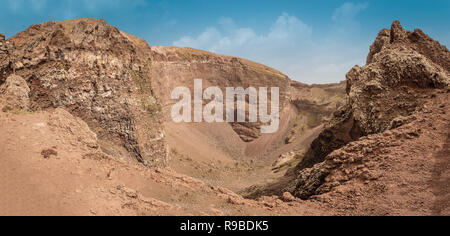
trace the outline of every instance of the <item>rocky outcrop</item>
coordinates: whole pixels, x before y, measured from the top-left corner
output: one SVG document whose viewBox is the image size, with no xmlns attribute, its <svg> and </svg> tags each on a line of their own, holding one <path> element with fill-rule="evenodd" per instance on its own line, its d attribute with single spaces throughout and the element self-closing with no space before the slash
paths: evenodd
<svg viewBox="0 0 450 236">
<path fill-rule="evenodd" d="M 5 40 L 5 36 L 2 34 L 0 34 L 0 84 L 4 82 L 8 74 L 10 74 L 12 70 L 12 67 L 10 66 L 11 62 L 11 56 L 14 46 L 11 42 Z"/>
<path fill-rule="evenodd" d="M 25 80 L 21 77 L 16 75 L 11 75 L 6 79 L 5 83 L 0 86 L 0 103 L 3 107 L 2 106 L 2 110 L 6 111 L 11 110 L 28 110 L 30 103 L 29 97 L 30 89 L 27 84 Z"/>
<path fill-rule="evenodd" d="M 347 92 L 349 96 L 348 103 L 335 112 L 334 117 L 317 139 L 313 143 L 294 173 L 298 176 L 294 192 L 297 197 L 305 198 L 324 191 L 317 191 L 322 185 L 329 172 L 329 163 L 338 159 L 339 152 L 335 152 L 331 157 L 329 154 L 349 143 L 367 135 L 378 134 L 390 129 L 404 125 L 413 120 L 413 115 L 423 108 L 424 101 L 437 89 L 446 89 L 450 84 L 450 54 L 446 47 L 442 46 L 419 30 L 413 32 L 405 31 L 397 20 L 390 30 L 385 29 L 380 32 L 369 53 L 367 64 L 363 67 L 355 66 L 347 75 Z"/>
<path fill-rule="evenodd" d="M 24 78 L 30 89 L 30 110 L 34 111 L 56 108 L 64 108 L 72 114 L 83 119 L 98 136 L 100 145 L 105 152 L 119 156 L 130 156 L 149 166 L 163 166 L 167 161 L 168 155 L 165 143 L 159 104 L 152 91 L 152 81 L 150 70 L 149 46 L 141 41 L 120 31 L 101 20 L 83 19 L 60 22 L 49 22 L 33 26 L 10 39 L 0 44 L 13 45 L 14 49 L 8 46 L 6 51 L 1 46 L 0 57 L 5 58 L 1 60 L 0 71 L 0 83 L 4 82 L 8 75 L 13 73 Z M 121 150 L 122 145 L 127 150 Z"/>
</svg>

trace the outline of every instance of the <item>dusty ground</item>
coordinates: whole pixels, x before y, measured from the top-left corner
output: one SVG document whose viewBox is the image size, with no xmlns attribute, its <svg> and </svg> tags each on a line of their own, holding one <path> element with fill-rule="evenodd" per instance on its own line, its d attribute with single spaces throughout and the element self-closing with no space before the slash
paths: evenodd
<svg viewBox="0 0 450 236">
<path fill-rule="evenodd" d="M 450 215 L 450 152 L 449 148 L 450 126 L 450 117 L 448 105 L 449 97 L 448 91 L 429 100 L 420 113 L 415 115 L 416 120 L 405 126 L 377 135 L 370 136 L 360 141 L 348 145 L 334 154 L 342 157 L 352 153 L 363 156 L 364 168 L 354 162 L 350 164 L 345 164 L 335 170 L 333 174 L 336 179 L 343 177 L 350 180 L 336 187 L 331 193 L 314 198 L 333 208 L 338 214 L 353 215 Z M 355 171 L 355 168 L 361 168 L 362 172 Z"/>
<path fill-rule="evenodd" d="M 247 176 L 262 176 L 249 165 L 243 170 L 236 161 L 217 159 L 217 163 L 231 166 L 228 170 L 217 170 L 216 186 L 209 176 L 204 177 L 207 181 L 192 178 L 169 169 L 149 169 L 139 164 L 107 156 L 96 148 L 95 139 L 82 122 L 61 111 L 32 113 L 0 113 L 0 176 L 4 181 L 0 181 L 0 215 L 7 215 L 449 215 L 449 146 L 450 116 L 447 105 L 449 94 L 445 93 L 429 101 L 413 123 L 385 133 L 368 137 L 344 147 L 342 152 L 349 148 L 372 145 L 373 153 L 365 156 L 369 172 L 378 178 L 368 180 L 357 176 L 334 188 L 328 193 L 305 201 L 290 197 L 263 197 L 257 200 L 247 200 L 227 189 L 219 186 L 230 185 L 232 179 L 245 185 L 255 184 L 255 179 Z M 412 131 L 421 130 L 419 137 L 404 138 Z M 46 159 L 43 150 L 52 153 Z M 343 173 L 351 168 L 337 168 Z M 214 151 L 220 154 L 218 150 L 205 149 L 208 153 Z M 277 177 L 268 174 L 265 180 Z M 206 163 L 199 171 L 205 170 Z M 180 165 L 185 161 L 175 161 Z M 229 174 L 228 178 L 222 177 Z"/>
<path fill-rule="evenodd" d="M 226 187 L 234 191 L 239 191 L 253 185 L 265 184 L 274 180 L 284 175 L 287 169 L 275 173 L 273 170 L 273 164 L 281 155 L 294 149 L 306 149 L 311 142 L 323 128 L 320 126 L 307 132 L 300 138 L 289 144 L 284 144 L 283 138 L 291 128 L 292 119 L 296 114 L 292 107 L 288 107 L 283 113 L 279 132 L 263 136 L 251 143 L 246 143 L 242 141 L 229 124 L 209 124 L 205 123 L 195 124 L 175 124 L 171 122 L 166 123 L 165 128 L 167 136 L 167 141 L 171 149 L 171 159 L 169 163 L 170 167 L 177 172 L 200 179 L 208 184 Z"/>
<path fill-rule="evenodd" d="M 45 112 L 33 113 L 0 113 L 0 144 L 0 168 L 1 178 L 5 180 L 0 183 L 0 215 L 7 215 L 204 215 L 243 215 L 318 214 L 309 207 L 300 211 L 287 205 L 300 205 L 301 201 L 288 203 L 272 198 L 260 201 L 245 200 L 241 197 L 224 188 L 210 186 L 199 180 L 177 173 L 170 169 L 149 169 L 137 163 L 122 161 L 102 153 L 92 141 L 93 137 L 80 121 L 61 111 L 50 113 Z"/>
</svg>

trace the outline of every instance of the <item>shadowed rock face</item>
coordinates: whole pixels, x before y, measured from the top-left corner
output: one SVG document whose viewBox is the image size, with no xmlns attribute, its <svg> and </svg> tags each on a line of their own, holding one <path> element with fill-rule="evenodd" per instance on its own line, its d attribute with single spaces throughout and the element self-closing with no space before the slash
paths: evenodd
<svg viewBox="0 0 450 236">
<path fill-rule="evenodd" d="M 356 66 L 347 73 L 347 92 L 349 96 L 348 103 L 335 112 L 334 117 L 317 139 L 313 142 L 304 159 L 296 168 L 297 182 L 294 192 L 297 197 L 306 198 L 317 193 L 316 190 L 321 186 L 328 172 L 323 170 L 325 164 L 322 163 L 329 154 L 349 143 L 367 135 L 380 133 L 391 128 L 395 128 L 408 122 L 409 118 L 423 105 L 424 99 L 436 89 L 446 89 L 450 84 L 450 74 L 449 70 L 450 54 L 446 47 L 442 46 L 419 30 L 413 32 L 405 31 L 397 20 L 392 26 L 391 30 L 384 29 L 379 34 L 371 49 L 367 60 L 367 64 L 363 67 Z"/>
</svg>

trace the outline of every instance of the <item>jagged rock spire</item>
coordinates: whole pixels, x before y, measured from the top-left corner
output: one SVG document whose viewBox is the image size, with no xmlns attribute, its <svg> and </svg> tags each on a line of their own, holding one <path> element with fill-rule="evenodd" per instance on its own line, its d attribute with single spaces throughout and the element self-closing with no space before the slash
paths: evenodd
<svg viewBox="0 0 450 236">
<path fill-rule="evenodd" d="M 404 30 L 402 26 L 398 20 L 395 20 L 391 26 L 391 43 L 398 42 L 404 42 L 407 38 L 407 31 Z"/>
<path fill-rule="evenodd" d="M 450 78 L 449 63 L 450 53 L 447 48 L 417 29 L 413 32 L 403 29 L 399 21 L 394 21 L 390 30 L 384 29 L 380 32 L 370 50 L 367 63 L 364 67 L 356 66 L 347 74 L 347 92 L 349 96 L 348 103 L 338 110 L 326 128 L 312 144 L 301 162 L 295 170 L 298 177 L 293 193 L 296 197 L 305 198 L 327 192 L 335 186 L 336 179 L 329 177 L 343 163 L 335 152 L 350 143 L 359 140 L 365 136 L 382 133 L 389 129 L 394 129 L 401 125 L 405 125 L 414 119 L 414 115 L 421 111 L 423 105 L 428 97 L 436 96 L 435 92 L 446 92 L 450 86 Z M 354 156 L 347 156 L 350 163 L 355 162 Z M 345 182 L 352 177 L 347 176 L 341 181 Z M 290 192 L 293 186 L 288 186 L 285 190 Z"/>
</svg>

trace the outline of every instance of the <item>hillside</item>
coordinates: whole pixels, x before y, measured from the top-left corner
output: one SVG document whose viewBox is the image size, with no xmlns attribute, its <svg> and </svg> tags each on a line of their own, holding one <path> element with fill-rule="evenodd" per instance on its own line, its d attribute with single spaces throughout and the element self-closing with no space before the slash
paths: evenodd
<svg viewBox="0 0 450 236">
<path fill-rule="evenodd" d="M 315 199 L 332 206 L 344 214 L 369 215 L 449 215 L 449 164 L 448 139 L 450 132 L 448 106 L 450 78 L 448 63 L 450 54 L 446 47 L 442 46 L 419 30 L 412 32 L 403 29 L 397 20 L 389 30 L 385 29 L 381 31 L 371 48 L 365 67 L 354 66 L 347 75 L 347 92 L 349 99 L 347 103 L 335 112 L 332 119 L 304 155 L 301 162 L 281 179 L 262 188 L 250 189 L 249 196 L 254 198 L 262 195 L 281 194 L 287 190 L 301 199 Z"/>
<path fill-rule="evenodd" d="M 294 81 L 275 69 L 243 59 L 189 48 L 151 46 L 141 39 L 123 32 L 101 20 L 83 18 L 61 22 L 48 22 L 33 26 L 9 39 L 0 36 L 0 172 L 6 181 L 0 183 L 0 215 L 304 215 L 448 215 L 448 150 L 449 120 L 447 104 L 449 92 L 449 50 L 419 30 L 405 31 L 398 22 L 380 32 L 371 48 L 365 67 L 355 66 L 347 75 L 347 80 L 338 84 L 308 85 Z M 192 90 L 196 78 L 203 78 L 203 87 L 215 86 L 223 90 L 227 87 L 280 87 L 280 126 L 277 133 L 261 134 L 262 123 L 174 123 L 170 117 L 170 110 L 175 101 L 169 98 L 174 87 L 184 86 Z"/>
</svg>

